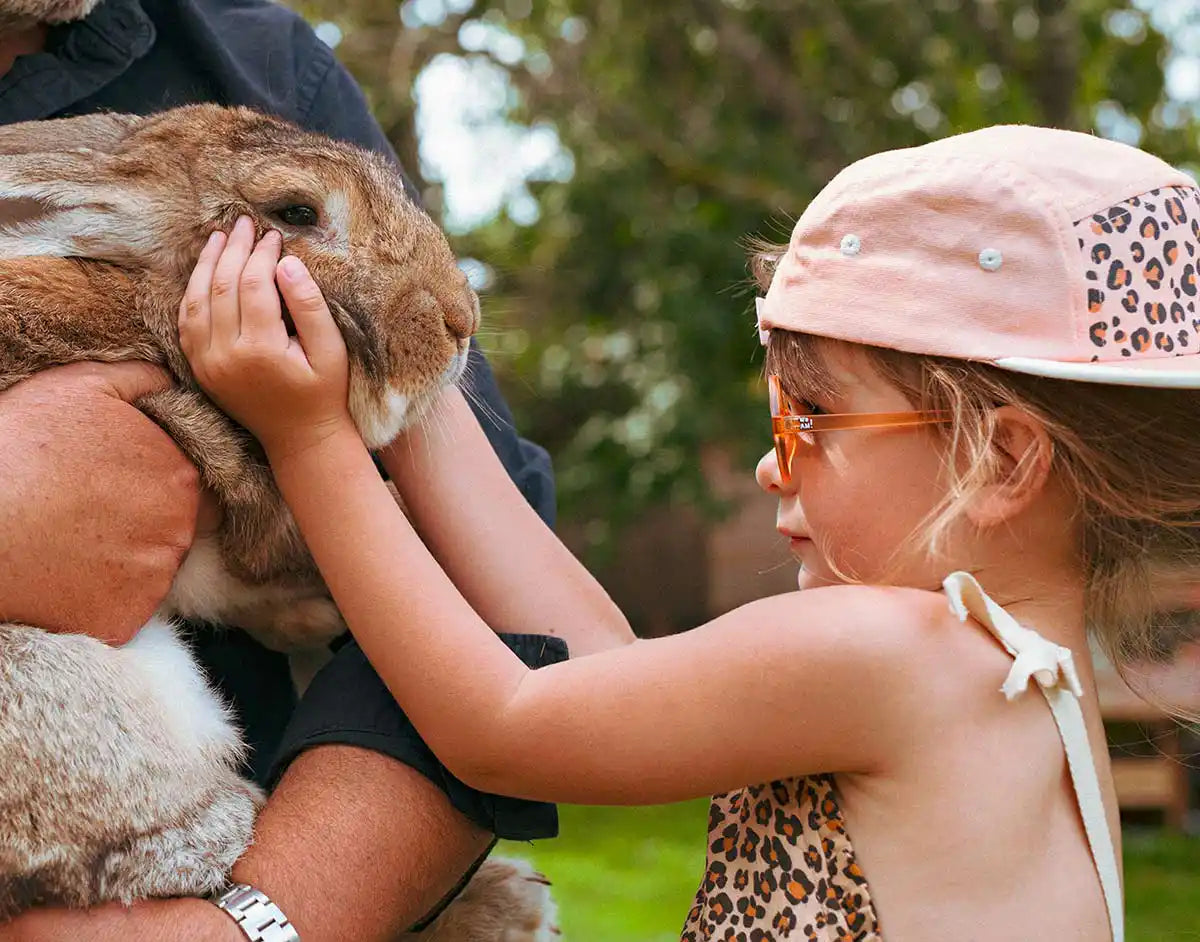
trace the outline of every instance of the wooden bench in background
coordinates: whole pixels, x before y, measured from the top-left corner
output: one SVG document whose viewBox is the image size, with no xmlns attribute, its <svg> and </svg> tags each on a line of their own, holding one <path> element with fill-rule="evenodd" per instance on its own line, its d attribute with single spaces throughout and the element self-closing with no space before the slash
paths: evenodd
<svg viewBox="0 0 1200 942">
<path fill-rule="evenodd" d="M 1184 749 L 1184 730 L 1179 721 L 1133 691 L 1101 657 L 1096 660 L 1096 677 L 1101 710 L 1109 735 L 1113 774 L 1119 803 L 1123 811 L 1160 811 L 1166 827 L 1178 831 L 1184 830 L 1190 809 L 1191 769 L 1200 758 Z M 1154 697 L 1177 708 L 1200 715 L 1200 644 L 1185 649 L 1170 665 L 1138 669 L 1134 674 L 1134 686 L 1141 687 L 1143 682 Z"/>
</svg>

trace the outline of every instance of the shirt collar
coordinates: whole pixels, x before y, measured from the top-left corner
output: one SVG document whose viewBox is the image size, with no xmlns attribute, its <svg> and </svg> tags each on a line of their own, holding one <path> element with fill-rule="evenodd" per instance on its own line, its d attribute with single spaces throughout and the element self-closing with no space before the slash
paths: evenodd
<svg viewBox="0 0 1200 942">
<path fill-rule="evenodd" d="M 55 115 L 93 94 L 119 76 L 151 49 L 156 35 L 154 25 L 137 0 L 103 0 L 89 16 L 80 21 L 52 28 L 48 36 L 46 50 L 18 58 L 8 73 L 0 79 L 0 124 L 41 119 Z"/>
</svg>

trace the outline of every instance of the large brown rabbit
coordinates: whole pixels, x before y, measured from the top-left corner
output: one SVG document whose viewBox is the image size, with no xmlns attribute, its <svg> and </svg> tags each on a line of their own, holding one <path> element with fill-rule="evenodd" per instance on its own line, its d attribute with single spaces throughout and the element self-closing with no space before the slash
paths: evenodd
<svg viewBox="0 0 1200 942">
<path fill-rule="evenodd" d="M 321 285 L 351 354 L 350 409 L 368 445 L 382 446 L 415 418 L 441 386 L 460 378 L 479 306 L 438 227 L 406 197 L 400 177 L 386 160 L 245 109 L 191 106 L 148 117 L 100 115 L 0 127 L 0 391 L 43 367 L 81 360 L 146 360 L 166 365 L 181 386 L 139 402 L 194 460 L 225 514 L 217 536 L 196 542 L 161 611 L 129 644 L 115 649 L 83 635 L 52 634 L 26 626 L 0 624 L 0 920 L 38 903 L 75 906 L 152 896 L 203 895 L 220 886 L 249 841 L 260 793 L 238 774 L 241 740 L 171 624 L 174 615 L 239 625 L 278 651 L 314 648 L 344 629 L 256 444 L 197 390 L 177 343 L 177 310 L 191 269 L 209 233 L 245 214 L 283 234 L 284 250 L 301 258 Z M 542 882 L 524 865 L 492 860 L 478 872 L 467 892 L 421 937 L 486 941 L 549 938 L 552 907 Z"/>
</svg>

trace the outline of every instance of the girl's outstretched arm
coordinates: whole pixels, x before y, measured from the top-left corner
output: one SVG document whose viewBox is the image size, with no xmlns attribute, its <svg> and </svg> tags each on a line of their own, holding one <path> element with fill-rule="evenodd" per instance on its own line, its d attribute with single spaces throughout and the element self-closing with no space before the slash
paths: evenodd
<svg viewBox="0 0 1200 942">
<path fill-rule="evenodd" d="M 429 553 L 379 477 L 347 411 L 346 347 L 315 285 L 295 259 L 278 260 L 279 240 L 267 235 L 251 253 L 252 230 L 239 222 L 228 244 L 217 235 L 202 255 L 180 310 L 180 338 L 198 381 L 222 406 L 259 437 L 311 551 L 348 624 L 385 683 L 442 761 L 461 779 L 483 790 L 532 798 L 585 803 L 651 803 L 709 794 L 744 784 L 815 771 L 859 771 L 885 767 L 907 748 L 922 692 L 914 678 L 942 663 L 918 639 L 929 620 L 911 594 L 858 588 L 826 589 L 762 600 L 681 636 L 620 646 L 582 659 L 530 672 L 490 630 Z M 299 337 L 289 337 L 281 316 L 276 281 L 292 315 Z M 590 617 L 610 619 L 606 605 L 596 604 Z"/>
<path fill-rule="evenodd" d="M 579 563 L 527 503 L 504 470 L 459 389 L 450 386 L 423 416 L 419 426 L 408 431 L 380 453 L 381 461 L 400 492 L 417 531 L 463 596 L 494 631 L 527 632 L 566 637 L 573 658 L 635 641 L 627 620 L 593 576 Z"/>
<path fill-rule="evenodd" d="M 865 771 L 877 769 L 888 750 L 905 741 L 913 687 L 901 643 L 905 625 L 868 629 L 864 626 L 896 606 L 885 594 L 865 604 L 859 588 L 818 590 L 761 600 L 682 635 L 622 646 L 532 672 L 492 633 L 438 565 L 389 495 L 352 425 L 316 445 L 272 461 L 277 480 L 348 624 L 376 670 L 428 743 L 455 775 L 477 788 L 520 797 L 580 803 L 652 803 L 710 794 L 747 783 L 821 770 Z"/>
</svg>

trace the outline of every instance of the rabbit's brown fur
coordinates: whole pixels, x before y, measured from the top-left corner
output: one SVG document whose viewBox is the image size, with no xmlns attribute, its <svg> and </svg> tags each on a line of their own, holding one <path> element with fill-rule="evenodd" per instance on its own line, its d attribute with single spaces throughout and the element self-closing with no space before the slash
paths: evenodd
<svg viewBox="0 0 1200 942">
<path fill-rule="evenodd" d="M 171 601 L 175 613 L 243 625 L 273 648 L 305 647 L 328 638 L 342 627 L 331 605 L 322 605 L 323 587 L 252 439 L 222 416 L 195 387 L 178 344 L 176 320 L 187 277 L 208 234 L 249 213 L 261 233 L 271 226 L 283 232 L 285 250 L 306 262 L 325 293 L 351 352 L 351 411 L 371 446 L 389 441 L 442 384 L 457 377 L 478 316 L 477 302 L 438 227 L 406 197 L 399 175 L 386 160 L 251 111 L 200 105 L 148 117 L 98 115 L 0 128 L 0 390 L 43 367 L 78 360 L 145 359 L 164 364 L 181 380 L 182 387 L 138 403 L 175 436 L 220 499 L 227 520 L 219 536 L 223 592 L 212 593 L 214 572 L 186 562 Z M 316 226 L 287 225 L 278 214 L 288 206 L 311 206 L 321 217 Z M 300 618 L 280 602 L 298 602 Z"/>
<path fill-rule="evenodd" d="M 402 180 L 387 160 L 248 110 L 198 105 L 146 117 L 98 115 L 0 127 L 0 391 L 48 366 L 83 360 L 146 360 L 167 366 L 180 386 L 138 402 L 193 459 L 223 508 L 223 522 L 216 539 L 197 541 L 180 571 L 161 614 L 121 649 L 78 635 L 54 635 L 26 626 L 0 625 L 0 919 L 40 902 L 80 906 L 113 899 L 205 893 L 219 885 L 247 844 L 260 795 L 237 771 L 242 747 L 224 712 L 168 620 L 172 614 L 239 625 L 279 650 L 304 649 L 328 640 L 344 628 L 254 441 L 199 392 L 179 347 L 176 322 L 186 282 L 208 234 L 250 214 L 259 232 L 278 228 L 286 251 L 304 260 L 324 292 L 351 354 L 350 410 L 369 446 L 390 441 L 465 366 L 467 340 L 478 324 L 478 303 L 439 229 L 405 194 Z M 514 894 L 484 890 L 454 906 L 453 926 L 479 925 L 479 932 L 429 930 L 435 939 L 508 939 L 504 911 Z M 303 224 L 284 210 L 300 205 L 317 211 L 316 225 Z M 514 927 L 513 939 L 536 939 L 543 929 Z M 498 864 L 489 864 L 477 879 L 495 884 Z"/>
</svg>

